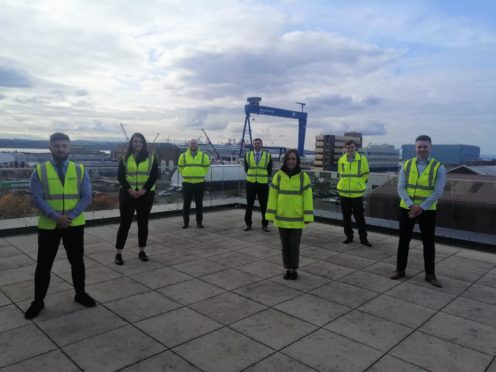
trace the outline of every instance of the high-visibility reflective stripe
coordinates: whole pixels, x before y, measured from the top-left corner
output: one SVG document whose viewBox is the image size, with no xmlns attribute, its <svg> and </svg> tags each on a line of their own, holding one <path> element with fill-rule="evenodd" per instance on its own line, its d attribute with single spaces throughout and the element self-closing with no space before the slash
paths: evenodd
<svg viewBox="0 0 496 372">
<path fill-rule="evenodd" d="M 413 198 L 415 199 L 413 200 L 423 201 L 427 199 L 427 197 L 415 195 Z"/>
<path fill-rule="evenodd" d="M 270 186 L 276 190 L 279 190 L 279 186 L 272 183 Z"/>
<path fill-rule="evenodd" d="M 279 190 L 279 194 L 292 195 L 301 195 L 302 193 L 302 191 L 298 190 Z"/>
<path fill-rule="evenodd" d="M 305 186 L 304 186 L 302 191 L 304 191 L 310 188 L 312 186 L 309 184 Z"/>
<path fill-rule="evenodd" d="M 312 215 L 314 214 L 313 210 L 305 210 L 304 213 L 304 215 Z"/>
<path fill-rule="evenodd" d="M 426 186 L 411 184 L 407 184 L 406 186 L 407 188 L 411 188 L 415 189 L 431 191 L 435 189 L 435 187 L 433 186 Z"/>
<path fill-rule="evenodd" d="M 361 178 L 362 176 L 363 175 L 355 174 L 347 174 L 349 175 L 344 175 L 344 177 L 357 178 Z"/>
<path fill-rule="evenodd" d="M 79 199 L 81 195 L 77 194 L 51 194 L 46 197 L 46 200 L 64 200 Z"/>
<path fill-rule="evenodd" d="M 275 219 L 279 221 L 294 222 L 304 222 L 304 218 L 302 217 L 285 217 L 277 215 L 276 214 Z"/>
<path fill-rule="evenodd" d="M 349 194 L 362 193 L 366 191 L 366 189 L 358 190 L 350 190 L 342 189 L 338 188 L 337 190 L 340 192 Z"/>
<path fill-rule="evenodd" d="M 435 161 L 431 166 L 429 173 L 429 177 L 428 179 L 429 185 L 433 187 L 434 190 L 434 185 L 433 180 L 434 176 L 434 172 L 439 162 Z"/>
<path fill-rule="evenodd" d="M 267 213 L 271 214 L 269 213 L 274 214 L 276 213 L 276 210 L 271 209 L 267 209 L 266 213 Z"/>
<path fill-rule="evenodd" d="M 82 181 L 82 166 L 78 164 L 75 164 L 76 169 L 77 183 L 77 187 L 78 197 L 80 193 L 80 189 Z"/>
<path fill-rule="evenodd" d="M 43 163 L 41 166 L 41 180 L 43 191 L 45 197 L 46 199 L 49 194 L 49 188 L 48 183 L 47 168 L 46 163 Z"/>
<path fill-rule="evenodd" d="M 201 176 L 183 176 L 183 179 L 202 179 L 205 177 Z"/>
<path fill-rule="evenodd" d="M 184 165 L 178 166 L 182 168 L 187 167 L 209 167 L 209 165 L 195 164 L 186 164 Z"/>
<path fill-rule="evenodd" d="M 412 164 L 413 161 L 412 160 L 408 160 L 405 165 L 406 165 L 405 169 L 405 173 L 407 177 L 409 177 Z"/>
<path fill-rule="evenodd" d="M 369 175 L 369 172 L 366 172 L 362 173 L 362 176 L 367 175 Z"/>
</svg>

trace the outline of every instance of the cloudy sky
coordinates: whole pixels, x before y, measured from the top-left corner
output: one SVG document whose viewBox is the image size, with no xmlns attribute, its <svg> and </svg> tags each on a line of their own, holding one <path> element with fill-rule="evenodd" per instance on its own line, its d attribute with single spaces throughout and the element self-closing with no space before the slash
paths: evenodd
<svg viewBox="0 0 496 372">
<path fill-rule="evenodd" d="M 430 133 L 435 143 L 459 143 L 480 145 L 482 153 L 496 153 L 496 2 L 489 0 L 386 1 L 330 0 L 325 1 L 211 0 L 207 1 L 169 0 L 74 0 L 44 1 L 0 0 L 0 137 L 45 139 L 54 130 L 66 131 L 75 139 L 123 140 L 118 123 L 124 123 L 129 133 L 140 131 L 151 139 L 160 132 L 159 141 L 179 141 L 200 136 L 203 127 L 214 142 L 223 142 L 231 138 L 240 139 L 244 121 L 244 106 L 248 96 L 261 96 L 263 105 L 298 110 L 297 102 L 305 102 L 309 117 L 305 147 L 313 151 L 316 134 L 340 134 L 349 130 L 363 131 L 366 143 L 402 145 L 411 142 L 417 134 Z M 287 119 L 258 116 L 252 124 L 253 134 L 264 138 L 266 144 L 297 146 L 297 123 Z"/>
</svg>

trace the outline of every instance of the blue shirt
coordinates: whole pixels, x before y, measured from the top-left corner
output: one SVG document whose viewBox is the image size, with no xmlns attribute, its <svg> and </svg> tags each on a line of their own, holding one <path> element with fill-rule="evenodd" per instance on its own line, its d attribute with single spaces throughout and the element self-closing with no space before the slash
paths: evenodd
<svg viewBox="0 0 496 372">
<path fill-rule="evenodd" d="M 36 168 L 32 174 L 30 182 L 30 188 L 32 195 L 33 202 L 43 215 L 55 220 L 59 218 L 61 214 L 53 209 L 44 198 L 43 193 L 43 187 L 37 173 Z M 91 184 L 89 176 L 85 169 L 80 189 L 80 199 L 74 209 L 66 215 L 71 219 L 73 219 L 77 217 L 88 207 L 91 202 Z M 62 171 L 65 177 L 67 169 L 69 163 L 69 159 L 66 159 L 62 164 Z M 58 169 L 57 163 L 52 158 L 50 161 L 56 170 Z"/>
<path fill-rule="evenodd" d="M 437 172 L 437 176 L 433 193 L 419 206 L 424 210 L 429 209 L 442 195 L 444 190 L 446 179 L 446 172 L 444 166 L 440 165 Z M 407 182 L 407 178 L 402 166 L 399 174 L 398 187 L 398 193 L 401 199 L 410 207 L 414 204 L 409 196 L 406 188 Z M 426 161 L 422 161 L 417 158 L 417 168 L 419 176 L 423 172 L 426 167 L 431 159 L 430 156 Z"/>
</svg>

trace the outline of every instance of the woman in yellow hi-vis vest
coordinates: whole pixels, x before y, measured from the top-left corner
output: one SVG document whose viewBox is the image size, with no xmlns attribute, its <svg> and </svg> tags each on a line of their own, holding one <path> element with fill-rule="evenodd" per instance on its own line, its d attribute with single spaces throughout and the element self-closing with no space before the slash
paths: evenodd
<svg viewBox="0 0 496 372">
<path fill-rule="evenodd" d="M 284 156 L 283 167 L 274 175 L 270 189 L 268 205 L 266 215 L 266 219 L 274 222 L 274 225 L 279 228 L 279 233 L 282 245 L 283 264 L 286 271 L 283 277 L 286 280 L 296 280 L 298 275 L 297 271 L 299 264 L 299 251 L 300 241 L 303 229 L 307 223 L 313 222 L 314 218 L 313 213 L 313 199 L 310 178 L 306 173 L 301 171 L 300 164 L 300 158 L 296 149 L 290 149 Z"/>
<path fill-rule="evenodd" d="M 148 222 L 151 209 L 153 204 L 155 192 L 155 185 L 158 175 L 158 164 L 154 155 L 148 151 L 146 141 L 144 137 L 141 133 L 134 133 L 130 139 L 127 152 L 119 164 L 118 179 L 121 186 L 119 194 L 120 224 L 117 235 L 116 244 L 117 253 L 115 258 L 115 262 L 118 266 L 123 264 L 122 251 L 125 245 L 135 211 L 137 214 L 139 253 L 139 258 L 143 261 L 148 261 L 148 258 L 144 250 L 147 242 L 148 232 Z"/>
</svg>

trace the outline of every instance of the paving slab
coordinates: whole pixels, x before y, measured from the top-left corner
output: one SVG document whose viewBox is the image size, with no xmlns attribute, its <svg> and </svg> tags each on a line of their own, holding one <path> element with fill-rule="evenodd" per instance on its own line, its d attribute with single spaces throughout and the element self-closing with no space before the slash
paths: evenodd
<svg viewBox="0 0 496 372">
<path fill-rule="evenodd" d="M 482 302 L 493 305 L 496 305 L 496 288 L 494 288 L 478 285 L 473 285 L 466 290 L 461 296 L 472 299 L 477 301 Z"/>
<path fill-rule="evenodd" d="M 85 307 L 79 304 L 74 301 L 74 290 L 68 290 L 66 291 L 47 295 L 44 301 L 45 307 L 41 312 L 33 321 L 37 322 L 45 320 L 67 314 L 84 309 Z M 24 302 L 18 303 L 18 306 L 25 312 L 29 307 L 31 305 L 32 299 Z"/>
<path fill-rule="evenodd" d="M 315 370 L 303 364 L 280 353 L 276 353 L 261 361 L 249 368 L 243 371 L 246 372 L 315 372 Z"/>
<path fill-rule="evenodd" d="M 393 322 L 398 323 L 411 328 L 416 328 L 433 316 L 436 312 L 436 310 L 397 299 L 386 295 L 381 295 L 358 309 L 365 312 Z"/>
<path fill-rule="evenodd" d="M 223 328 L 216 331 L 195 339 L 174 349 L 179 355 L 204 371 L 219 372 L 231 372 L 243 370 L 264 358 L 273 352 L 271 349 L 233 330 L 227 328 Z"/>
<path fill-rule="evenodd" d="M 19 254 L 21 255 L 15 255 L 13 256 L 0 258 L 0 270 L 5 270 L 18 268 L 32 265 L 36 265 L 36 261 L 30 257 L 24 254 Z"/>
<path fill-rule="evenodd" d="M 89 285 L 122 277 L 122 274 L 98 263 L 96 266 L 90 268 L 86 267 L 86 271 L 85 284 Z M 72 275 L 70 271 L 66 271 L 68 272 L 57 274 L 62 278 L 68 283 L 72 283 Z"/>
<path fill-rule="evenodd" d="M 356 286 L 365 289 L 380 293 L 384 292 L 393 287 L 399 284 L 397 282 L 393 281 L 388 278 L 374 274 L 361 271 L 357 271 L 345 276 L 338 279 L 338 281 Z"/>
<path fill-rule="evenodd" d="M 29 300 L 32 301 L 34 297 L 34 273 L 32 279 L 8 285 L 1 287 L 2 291 L 14 302 L 21 302 Z M 48 289 L 48 294 L 52 294 L 73 289 L 72 282 L 68 282 L 60 278 L 56 275 L 51 275 L 50 285 Z"/>
<path fill-rule="evenodd" d="M 397 344 L 403 339 L 413 332 L 413 329 L 377 317 L 357 310 L 354 310 L 333 321 L 325 326 L 324 328 L 328 330 L 359 342 L 373 348 L 386 352 L 391 348 Z"/>
<path fill-rule="evenodd" d="M 360 269 L 364 267 L 369 266 L 377 262 L 374 260 L 361 257 L 345 253 L 340 253 L 324 260 L 325 261 L 337 265 L 346 267 L 352 269 Z"/>
<path fill-rule="evenodd" d="M 315 263 L 302 267 L 300 271 L 303 271 L 314 275 L 323 277 L 330 280 L 334 280 L 349 274 L 356 270 L 326 262 L 320 261 Z"/>
<path fill-rule="evenodd" d="M 451 294 L 458 295 L 462 293 L 471 286 L 472 283 L 448 277 L 443 277 L 439 275 L 436 275 L 438 280 L 442 284 L 442 288 L 437 288 L 433 286 L 425 280 L 425 273 L 421 272 L 409 280 L 410 283 L 420 286 L 437 289 L 439 292 Z"/>
<path fill-rule="evenodd" d="M 151 291 L 142 293 L 114 301 L 106 303 L 105 306 L 115 313 L 132 323 L 175 309 L 182 306 L 181 304 L 166 297 L 154 291 Z"/>
<path fill-rule="evenodd" d="M 350 311 L 351 308 L 332 302 L 311 294 L 305 294 L 276 305 L 274 308 L 300 319 L 318 326 L 322 326 Z"/>
<path fill-rule="evenodd" d="M 344 337 L 323 329 L 321 329 L 282 350 L 282 353 L 307 365 L 319 371 L 336 371 L 359 372 L 363 371 L 383 355 L 383 353 L 356 342 Z"/>
<path fill-rule="evenodd" d="M 221 288 L 204 281 L 196 279 L 181 282 L 165 287 L 159 289 L 156 291 L 168 297 L 169 297 L 182 304 L 189 304 L 204 300 L 224 292 L 226 291 Z"/>
<path fill-rule="evenodd" d="M 252 274 L 265 279 L 276 275 L 280 275 L 283 269 L 280 264 L 278 264 L 264 260 L 259 260 L 254 262 L 246 264 L 238 267 L 238 270 Z"/>
<path fill-rule="evenodd" d="M 367 372 L 383 372 L 387 371 L 402 372 L 424 372 L 429 370 L 424 369 L 402 360 L 388 355 L 385 355 L 368 369 L 367 368 Z"/>
<path fill-rule="evenodd" d="M 294 289 L 304 292 L 308 292 L 330 282 L 330 279 L 328 279 L 302 271 L 298 271 L 298 280 L 285 280 L 282 274 L 270 278 L 271 281 L 275 282 Z"/>
<path fill-rule="evenodd" d="M 0 307 L 0 333 L 4 331 L 26 325 L 31 323 L 31 321 L 25 319 L 22 311 L 16 306 L 14 304 Z"/>
<path fill-rule="evenodd" d="M 209 282 L 219 287 L 223 288 L 227 290 L 231 290 L 262 280 L 262 279 L 257 276 L 234 269 L 229 269 L 227 270 L 207 275 L 202 277 L 202 280 Z"/>
<path fill-rule="evenodd" d="M 488 286 L 486 287 L 496 288 L 496 271 L 493 269 L 482 277 L 477 283 L 479 285 Z"/>
<path fill-rule="evenodd" d="M 12 302 L 0 289 L 0 307 L 3 306 L 7 305 L 12 303 Z"/>
<path fill-rule="evenodd" d="M 470 372 L 485 371 L 491 362 L 493 357 L 459 345 L 441 339 L 421 332 L 416 332 L 399 345 L 389 352 L 390 354 L 424 368 L 430 371 L 440 372 L 449 371 Z"/>
<path fill-rule="evenodd" d="M 130 278 L 152 289 L 156 289 L 172 284 L 191 279 L 193 278 L 191 276 L 181 272 L 168 267 L 164 267 L 156 270 L 144 272 L 142 273 L 131 275 Z"/>
<path fill-rule="evenodd" d="M 231 325 L 232 328 L 262 343 L 275 349 L 280 349 L 312 332 L 318 328 L 311 324 L 298 319 L 276 310 L 272 309 L 271 308 L 244 319 Z"/>
<path fill-rule="evenodd" d="M 37 265 L 29 265 L 31 266 L 26 266 L 18 268 L 11 269 L 5 270 L 0 271 L 0 288 L 8 285 L 25 281 L 29 280 L 33 280 L 34 276 L 35 266 Z"/>
<path fill-rule="evenodd" d="M 256 258 L 265 258 L 277 255 L 281 255 L 281 251 L 277 249 L 266 247 L 259 245 L 256 245 L 245 248 L 239 250 L 240 253 L 255 257 Z"/>
<path fill-rule="evenodd" d="M 437 314 L 421 327 L 420 331 L 424 332 L 463 346 L 469 347 L 478 351 L 492 355 L 496 355 L 496 328 L 488 326 L 469 320 L 441 312 Z"/>
<path fill-rule="evenodd" d="M 149 288 L 127 277 L 125 277 L 103 282 L 101 282 L 87 286 L 86 291 L 98 301 L 104 303 L 136 294 L 149 291 Z"/>
<path fill-rule="evenodd" d="M 297 290 L 288 287 L 269 280 L 264 280 L 235 290 L 236 293 L 268 306 L 272 306 L 301 294 L 301 292 Z"/>
<path fill-rule="evenodd" d="M 234 268 L 239 266 L 248 264 L 257 260 L 257 258 L 255 257 L 239 253 L 240 252 L 231 252 L 229 253 L 223 254 L 211 257 L 209 257 L 209 260 L 219 263 L 226 266 Z"/>
<path fill-rule="evenodd" d="M 441 309 L 454 299 L 456 296 L 452 294 L 440 292 L 435 288 L 414 285 L 407 281 L 399 284 L 395 287 L 385 293 L 389 296 L 408 302 L 435 309 Z"/>
<path fill-rule="evenodd" d="M 189 262 L 173 266 L 171 267 L 174 269 L 182 272 L 194 277 L 201 277 L 201 276 L 216 272 L 221 271 L 228 269 L 228 267 L 213 261 L 206 259 L 200 259 L 198 260 Z"/>
<path fill-rule="evenodd" d="M 29 359 L 2 369 L 2 372 L 22 372 L 39 371 L 62 372 L 77 372 L 81 371 L 66 355 L 59 350 L 55 350 Z"/>
<path fill-rule="evenodd" d="M 157 353 L 165 350 L 165 347 L 134 327 L 129 325 L 109 332 L 74 343 L 63 348 L 66 353 L 80 366 L 86 371 L 113 371 L 139 361 Z"/>
<path fill-rule="evenodd" d="M 488 304 L 462 297 L 458 297 L 444 308 L 443 311 L 444 312 L 454 315 L 496 328 L 496 306 Z"/>
<path fill-rule="evenodd" d="M 121 318 L 101 306 L 82 310 L 57 317 L 41 321 L 37 323 L 42 330 L 53 340 L 59 345 L 65 345 L 79 341 L 89 337 L 103 333 L 116 328 L 122 327 L 125 323 Z"/>
<path fill-rule="evenodd" d="M 8 330 L 0 333 L 0 350 L 2 351 L 0 354 L 0 367 L 10 365 L 49 351 L 56 349 L 56 345 L 42 332 L 33 324 L 27 324 L 29 325 Z"/>
<path fill-rule="evenodd" d="M 177 355 L 170 351 L 166 351 L 121 370 L 123 372 L 145 372 L 156 371 L 179 372 L 201 372 L 201 370 L 197 368 L 188 362 Z"/>
<path fill-rule="evenodd" d="M 173 347 L 217 329 L 222 325 L 190 309 L 184 307 L 179 309 L 175 310 L 135 323 L 136 326 L 168 347 Z"/>
<path fill-rule="evenodd" d="M 310 292 L 312 294 L 325 299 L 350 307 L 356 307 L 361 305 L 370 300 L 378 295 L 377 293 L 372 291 L 363 289 L 352 285 L 338 282 L 332 282 Z"/>
<path fill-rule="evenodd" d="M 194 304 L 190 305 L 191 308 L 221 323 L 226 325 L 234 322 L 266 309 L 266 306 L 265 306 L 233 293 L 227 292 Z"/>
</svg>

